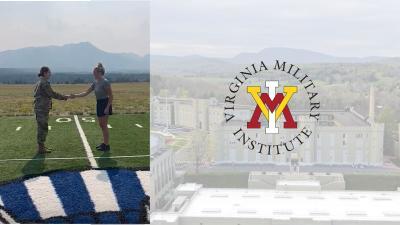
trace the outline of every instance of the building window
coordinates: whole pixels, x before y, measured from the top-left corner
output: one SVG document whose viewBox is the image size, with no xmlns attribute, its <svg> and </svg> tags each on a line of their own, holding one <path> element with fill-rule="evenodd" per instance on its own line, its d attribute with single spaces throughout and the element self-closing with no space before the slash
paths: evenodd
<svg viewBox="0 0 400 225">
<path fill-rule="evenodd" d="M 343 133 L 342 137 L 343 137 L 342 145 L 345 146 L 346 146 L 346 134 Z"/>
</svg>

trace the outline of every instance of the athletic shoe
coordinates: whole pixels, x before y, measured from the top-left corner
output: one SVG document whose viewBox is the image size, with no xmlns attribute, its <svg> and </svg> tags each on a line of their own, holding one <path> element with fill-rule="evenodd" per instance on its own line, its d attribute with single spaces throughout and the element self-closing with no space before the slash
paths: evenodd
<svg viewBox="0 0 400 225">
<path fill-rule="evenodd" d="M 105 144 L 103 143 L 99 144 L 101 145 L 96 146 L 96 149 L 99 150 L 103 149 Z"/>
<path fill-rule="evenodd" d="M 97 147 L 97 150 L 102 151 L 106 152 L 104 151 L 110 151 L 110 145 L 105 145 L 104 143 L 100 145 L 98 149 Z"/>
</svg>

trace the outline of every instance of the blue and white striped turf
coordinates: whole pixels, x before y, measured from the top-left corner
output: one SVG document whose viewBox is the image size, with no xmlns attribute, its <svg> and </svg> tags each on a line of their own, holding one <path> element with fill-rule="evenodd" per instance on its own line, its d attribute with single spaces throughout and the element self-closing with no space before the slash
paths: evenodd
<svg viewBox="0 0 400 225">
<path fill-rule="evenodd" d="M 0 223 L 95 223 L 106 223 L 110 224 L 121 223 L 145 223 L 148 221 L 149 199 L 149 171 L 134 171 L 127 169 L 108 169 L 106 170 L 66 171 L 54 172 L 44 176 L 40 176 L 10 183 L 0 186 Z"/>
</svg>

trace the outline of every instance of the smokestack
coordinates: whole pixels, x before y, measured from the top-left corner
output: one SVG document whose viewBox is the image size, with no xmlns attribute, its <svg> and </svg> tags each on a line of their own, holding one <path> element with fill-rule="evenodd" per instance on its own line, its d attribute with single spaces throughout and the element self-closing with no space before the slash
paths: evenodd
<svg viewBox="0 0 400 225">
<path fill-rule="evenodd" d="M 369 115 L 368 119 L 371 124 L 375 122 L 375 101 L 374 90 L 374 86 L 372 85 L 370 86 L 369 103 Z"/>
</svg>

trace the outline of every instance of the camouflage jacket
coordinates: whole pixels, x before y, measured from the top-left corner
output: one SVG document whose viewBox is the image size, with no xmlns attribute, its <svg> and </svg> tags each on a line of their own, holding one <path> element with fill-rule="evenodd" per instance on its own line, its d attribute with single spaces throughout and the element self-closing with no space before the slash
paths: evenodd
<svg viewBox="0 0 400 225">
<path fill-rule="evenodd" d="M 50 83 L 46 80 L 42 78 L 36 83 L 36 85 L 34 91 L 34 99 L 35 97 L 34 103 L 34 107 L 35 111 L 49 111 L 52 107 L 52 98 L 58 99 L 61 100 L 66 100 L 65 96 L 54 91 L 51 87 Z"/>
</svg>

